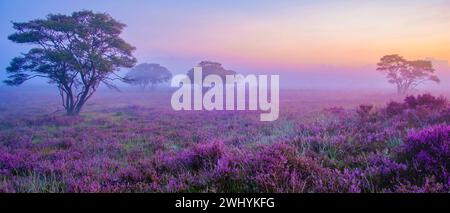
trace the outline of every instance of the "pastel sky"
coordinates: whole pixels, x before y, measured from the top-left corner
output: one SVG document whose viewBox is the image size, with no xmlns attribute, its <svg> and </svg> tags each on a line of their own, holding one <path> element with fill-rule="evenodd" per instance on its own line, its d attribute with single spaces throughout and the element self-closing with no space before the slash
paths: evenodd
<svg viewBox="0 0 450 213">
<path fill-rule="evenodd" d="M 360 70 L 374 65 L 380 57 L 386 54 L 397 53 L 412 59 L 433 58 L 448 61 L 450 58 L 450 1 L 438 0 L 385 0 L 370 1 L 358 0 L 335 1 L 317 0 L 290 1 L 284 0 L 256 0 L 222 1 L 207 0 L 184 1 L 166 0 L 162 1 L 150 0 L 111 1 L 105 0 L 79 0 L 75 1 L 45 0 L 36 1 L 22 0 L 2 0 L 0 4 L 0 64 L 2 68 L 7 66 L 11 58 L 26 50 L 26 47 L 9 42 L 6 38 L 12 31 L 10 21 L 26 21 L 37 18 L 42 18 L 49 13 L 70 13 L 77 10 L 88 9 L 99 12 L 107 12 L 128 26 L 122 36 L 137 48 L 136 55 L 140 62 L 155 62 L 163 64 L 177 72 L 184 72 L 201 60 L 207 59 L 221 62 L 232 69 L 244 69 L 253 72 L 257 70 L 283 73 L 308 72 L 332 70 Z"/>
</svg>

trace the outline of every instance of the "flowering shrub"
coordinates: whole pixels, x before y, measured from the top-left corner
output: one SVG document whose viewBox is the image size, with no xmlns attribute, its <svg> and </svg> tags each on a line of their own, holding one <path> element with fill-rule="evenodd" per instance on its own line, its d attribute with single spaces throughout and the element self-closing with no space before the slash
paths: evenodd
<svg viewBox="0 0 450 213">
<path fill-rule="evenodd" d="M 406 97 L 405 100 L 405 105 L 406 103 L 409 108 L 415 108 L 419 106 L 423 106 L 428 107 L 434 109 L 441 109 L 446 107 L 448 103 L 446 99 L 447 98 L 441 97 L 443 96 L 437 97 L 435 97 L 429 94 L 424 94 L 422 95 L 418 95 L 417 97 L 411 96 Z"/>
<path fill-rule="evenodd" d="M 295 147 L 282 143 L 278 143 L 272 146 L 266 147 L 250 161 L 250 171 L 248 175 L 251 175 L 251 179 L 255 184 L 259 192 L 352 192 L 359 191 L 359 187 L 357 183 L 352 182 L 352 179 L 343 175 L 337 171 L 321 167 L 314 159 L 298 155 Z"/>
<path fill-rule="evenodd" d="M 340 107 L 330 107 L 314 111 L 302 109 L 298 103 L 285 106 L 278 121 L 267 123 L 260 122 L 256 113 L 247 111 L 186 112 L 181 113 L 161 108 L 148 108 L 136 106 L 102 109 L 77 117 L 68 117 L 59 115 L 14 117 L 0 121 L 0 192 L 450 192 L 450 141 L 450 109 L 445 98 L 428 95 L 409 96 L 402 103 L 390 102 L 384 107 L 369 105 L 357 105 L 356 110 Z"/>
<path fill-rule="evenodd" d="M 403 161 L 407 162 L 412 173 L 414 173 L 416 178 L 414 181 L 425 182 L 427 177 L 433 176 L 436 181 L 448 186 L 450 182 L 450 125 L 436 125 L 417 131 L 411 131 L 408 135 L 404 145 L 403 145 L 399 155 Z"/>
<path fill-rule="evenodd" d="M 400 115 L 404 110 L 408 108 L 408 106 L 407 105 L 403 103 L 400 103 L 392 101 L 388 103 L 386 109 L 385 109 L 387 114 L 390 116 Z"/>
<path fill-rule="evenodd" d="M 361 117 L 367 117 L 370 113 L 373 108 L 373 106 L 371 105 L 360 105 L 358 109 L 357 110 L 358 115 Z"/>
</svg>

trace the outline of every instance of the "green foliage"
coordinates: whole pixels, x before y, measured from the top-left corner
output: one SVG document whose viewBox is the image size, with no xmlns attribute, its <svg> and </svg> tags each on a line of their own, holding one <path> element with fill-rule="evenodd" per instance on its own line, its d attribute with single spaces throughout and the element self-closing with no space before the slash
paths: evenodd
<svg viewBox="0 0 450 213">
<path fill-rule="evenodd" d="M 15 43 L 24 43 L 34 45 L 29 51 L 21 56 L 14 58 L 7 69 L 8 77 L 5 83 L 9 85 L 19 85 L 30 79 L 37 77 L 43 77 L 48 79 L 49 83 L 57 85 L 61 96 L 62 103 L 68 114 L 78 114 L 83 106 L 96 90 L 101 82 L 113 88 L 111 74 L 117 76 L 114 72 L 121 67 L 133 67 L 137 60 L 131 55 L 135 48 L 123 40 L 120 35 L 125 25 L 117 21 L 107 14 L 88 11 L 73 12 L 72 15 L 51 14 L 45 19 L 38 19 L 27 22 L 13 23 L 13 27 L 16 32 L 7 38 Z"/>
</svg>

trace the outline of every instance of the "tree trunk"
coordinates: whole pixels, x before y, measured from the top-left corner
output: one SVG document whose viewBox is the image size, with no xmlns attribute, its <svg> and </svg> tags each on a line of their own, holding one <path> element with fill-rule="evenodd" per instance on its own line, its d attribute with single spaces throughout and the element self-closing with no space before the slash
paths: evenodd
<svg viewBox="0 0 450 213">
<path fill-rule="evenodd" d="M 397 86 L 397 92 L 399 96 L 401 96 L 406 95 L 409 89 L 409 87 L 398 85 Z"/>
<path fill-rule="evenodd" d="M 75 111 L 72 107 L 72 109 L 67 108 L 66 111 L 66 115 L 71 116 L 75 116 L 79 114 L 79 112 Z"/>
<path fill-rule="evenodd" d="M 79 98 L 81 99 L 76 103 L 72 102 L 70 105 L 66 106 L 66 114 L 70 116 L 74 116 L 79 115 L 80 112 L 87 100 L 88 99 L 86 95 L 81 95 L 83 96 Z"/>
<path fill-rule="evenodd" d="M 141 91 L 145 91 L 147 85 L 144 83 L 139 85 L 141 86 L 140 87 Z"/>
</svg>

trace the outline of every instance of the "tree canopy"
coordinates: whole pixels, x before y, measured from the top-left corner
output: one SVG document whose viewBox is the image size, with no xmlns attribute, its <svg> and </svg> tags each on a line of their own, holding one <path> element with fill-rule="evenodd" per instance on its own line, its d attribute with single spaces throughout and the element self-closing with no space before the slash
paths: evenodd
<svg viewBox="0 0 450 213">
<path fill-rule="evenodd" d="M 133 68 L 130 72 L 128 72 L 125 78 L 129 80 L 130 84 L 135 85 L 139 85 L 143 89 L 144 89 L 150 84 L 152 89 L 154 89 L 157 84 L 161 83 L 166 82 L 172 78 L 172 74 L 167 68 L 155 63 L 142 63 Z"/>
<path fill-rule="evenodd" d="M 395 55 L 387 55 L 382 57 L 377 65 L 377 70 L 385 73 L 387 78 L 389 82 L 396 85 L 398 94 L 406 94 L 410 90 L 415 88 L 424 82 L 429 81 L 440 82 L 439 78 L 434 74 L 435 71 L 432 65 L 431 61 L 423 60 L 417 60 L 409 61 L 398 55 L 394 54 Z"/>
<path fill-rule="evenodd" d="M 55 84 L 59 90 L 63 106 L 70 115 L 78 114 L 85 103 L 95 92 L 101 82 L 113 88 L 112 79 L 127 80 L 114 73 L 122 67 L 133 67 L 136 61 L 132 54 L 135 48 L 122 39 L 120 35 L 126 25 L 119 22 L 106 13 L 95 13 L 91 11 L 78 11 L 70 15 L 50 14 L 44 19 L 38 19 L 27 22 L 14 22 L 13 27 L 16 32 L 8 37 L 13 42 L 34 45 L 29 51 L 13 59 L 7 69 L 8 77 L 5 83 L 9 85 L 19 85 L 32 78 L 39 77 L 47 78 L 51 84 Z"/>
<path fill-rule="evenodd" d="M 225 82 L 225 76 L 228 75 L 234 75 L 237 73 L 236 72 L 232 70 L 228 70 L 223 67 L 222 64 L 218 63 L 219 62 L 205 61 L 201 61 L 197 66 L 202 68 L 202 70 L 203 78 L 204 78 L 208 75 L 214 74 L 220 76 Z M 187 76 L 190 78 L 191 82 L 193 82 L 194 76 L 194 69 L 192 68 L 187 72 Z"/>
</svg>

